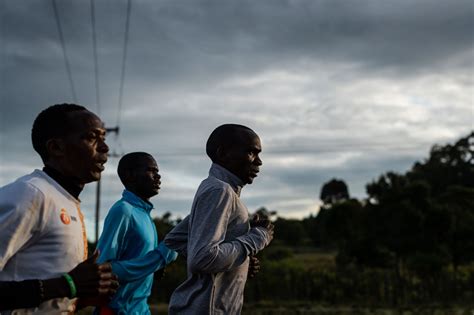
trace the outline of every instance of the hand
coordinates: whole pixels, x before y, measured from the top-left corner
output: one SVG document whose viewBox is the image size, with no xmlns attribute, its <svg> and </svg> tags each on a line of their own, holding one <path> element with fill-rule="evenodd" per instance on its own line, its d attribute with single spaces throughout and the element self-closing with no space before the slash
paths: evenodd
<svg viewBox="0 0 474 315">
<path fill-rule="evenodd" d="M 258 258 L 254 256 L 249 256 L 249 263 L 248 276 L 249 278 L 253 278 L 259 273 L 260 269 L 260 263 Z"/>
<path fill-rule="evenodd" d="M 271 238 L 273 239 L 274 230 L 274 226 L 270 220 L 270 219 L 266 217 L 262 218 L 257 214 L 255 214 L 251 220 L 250 222 L 250 226 L 253 227 L 261 227 L 266 228 Z"/>
<path fill-rule="evenodd" d="M 260 216 L 259 214 L 255 214 L 250 221 L 250 226 L 252 227 L 256 227 L 258 226 L 263 227 L 267 229 L 269 229 L 270 225 L 273 226 L 269 218 L 264 216 Z"/>
<path fill-rule="evenodd" d="M 165 263 L 168 264 L 177 259 L 178 253 L 168 248 L 164 242 L 160 242 L 156 250 L 158 250 L 161 254 L 165 260 Z"/>
<path fill-rule="evenodd" d="M 99 254 L 97 250 L 91 257 L 78 265 L 68 273 L 73 279 L 76 286 L 77 292 L 76 296 L 83 298 L 93 297 L 101 299 L 102 298 L 110 298 L 116 291 L 118 287 L 118 277 L 112 273 L 112 268 L 110 263 L 97 264 L 96 261 Z"/>
</svg>

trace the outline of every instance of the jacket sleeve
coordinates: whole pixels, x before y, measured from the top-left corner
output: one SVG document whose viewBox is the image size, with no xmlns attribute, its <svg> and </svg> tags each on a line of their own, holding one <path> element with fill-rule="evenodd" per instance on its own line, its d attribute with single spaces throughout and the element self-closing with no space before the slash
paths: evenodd
<svg viewBox="0 0 474 315">
<path fill-rule="evenodd" d="M 145 277 L 164 267 L 167 264 L 176 259 L 177 253 L 167 248 L 164 243 L 160 243 L 155 249 L 140 257 L 124 260 L 120 258 L 127 247 L 134 245 L 129 243 L 130 238 L 126 236 L 133 227 L 130 209 L 121 205 L 115 205 L 109 212 L 104 223 L 104 228 L 99 241 L 98 247 L 100 254 L 98 261 L 100 263 L 107 261 L 111 263 L 113 273 L 117 275 L 121 283 L 131 282 Z"/>
<path fill-rule="evenodd" d="M 40 282 L 37 280 L 26 280 L 18 282 L 12 281 L 0 282 L 0 315 L 2 310 L 11 310 L 21 308 L 28 308 L 35 307 L 39 305 L 43 302 L 40 298 Z"/>
<path fill-rule="evenodd" d="M 25 183 L 7 185 L 0 190 L 0 272 L 3 270 L 9 259 L 17 253 L 25 244 L 39 233 L 44 225 L 46 218 L 43 193 L 35 187 Z"/>
<path fill-rule="evenodd" d="M 175 251 L 168 249 L 162 241 L 155 249 L 143 256 L 128 260 L 111 261 L 113 273 L 115 273 L 118 277 L 120 282 L 129 282 L 141 279 L 163 268 L 176 259 L 178 254 Z"/>
<path fill-rule="evenodd" d="M 189 221 L 189 215 L 188 215 L 168 233 L 165 237 L 164 241 L 166 245 L 170 248 L 174 250 L 184 257 L 187 257 L 187 249 Z"/>
<path fill-rule="evenodd" d="M 11 184 L 0 189 L 0 274 L 11 257 L 15 255 L 24 245 L 38 234 L 42 229 L 46 220 L 46 216 L 44 204 L 44 197 L 43 193 L 33 186 L 23 183 L 14 184 L 16 185 Z M 27 280 L 19 282 L 11 281 L 0 281 L 0 314 L 2 310 L 34 307 L 39 305 L 42 301 L 40 299 L 39 280 Z"/>
<path fill-rule="evenodd" d="M 187 263 L 189 268 L 192 273 L 214 273 L 226 271 L 241 265 L 246 260 L 248 255 L 255 254 L 266 246 L 270 241 L 270 237 L 266 229 L 262 228 L 252 228 L 247 234 L 232 240 L 225 240 L 228 223 L 236 202 L 233 192 L 226 188 L 222 188 L 209 191 L 202 194 L 195 202 L 189 224 L 189 239 Z"/>
</svg>

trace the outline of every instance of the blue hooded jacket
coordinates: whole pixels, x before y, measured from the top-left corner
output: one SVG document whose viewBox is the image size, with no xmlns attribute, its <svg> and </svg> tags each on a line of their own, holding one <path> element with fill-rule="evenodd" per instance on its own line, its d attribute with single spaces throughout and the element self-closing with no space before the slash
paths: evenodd
<svg viewBox="0 0 474 315">
<path fill-rule="evenodd" d="M 120 286 L 108 306 L 118 314 L 151 314 L 147 302 L 151 291 L 153 279 L 153 273 L 175 260 L 177 256 L 176 252 L 167 248 L 163 242 L 159 243 L 155 226 L 150 215 L 153 205 L 143 200 L 129 190 L 124 190 L 121 199 L 115 203 L 109 211 L 104 223 L 104 227 L 97 246 L 100 251 L 98 262 L 111 262 L 113 273 L 118 276 Z"/>
</svg>

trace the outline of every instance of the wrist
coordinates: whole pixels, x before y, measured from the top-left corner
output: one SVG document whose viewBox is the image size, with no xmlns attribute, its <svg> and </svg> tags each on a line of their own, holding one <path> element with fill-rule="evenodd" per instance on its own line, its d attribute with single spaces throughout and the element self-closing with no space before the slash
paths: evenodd
<svg viewBox="0 0 474 315">
<path fill-rule="evenodd" d="M 77 295 L 77 289 L 74 281 L 72 277 L 67 273 L 63 274 L 63 277 L 66 281 L 68 285 L 70 294 L 69 297 L 71 298 L 75 298 Z"/>
<path fill-rule="evenodd" d="M 260 233 L 266 233 L 264 234 L 268 233 L 268 229 L 262 226 L 256 226 L 250 229 L 254 229 L 252 230 L 257 231 Z"/>
<path fill-rule="evenodd" d="M 43 280 L 43 292 L 44 300 L 48 300 L 50 299 L 64 297 L 68 297 L 70 296 L 70 292 L 68 284 L 64 277 L 58 277 L 60 278 L 55 278 L 51 279 Z"/>
</svg>

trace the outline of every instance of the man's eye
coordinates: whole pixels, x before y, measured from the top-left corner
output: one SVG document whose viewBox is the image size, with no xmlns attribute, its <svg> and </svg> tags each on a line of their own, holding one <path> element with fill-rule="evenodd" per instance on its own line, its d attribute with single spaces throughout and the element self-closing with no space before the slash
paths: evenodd
<svg viewBox="0 0 474 315">
<path fill-rule="evenodd" d="M 93 141 L 97 141 L 98 139 L 102 139 L 100 140 L 105 141 L 105 134 L 104 136 L 93 133 L 89 134 L 86 137 L 87 140 L 92 142 Z"/>
</svg>

